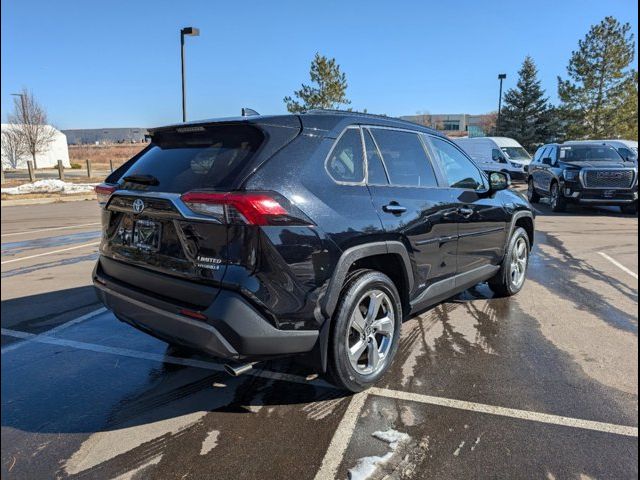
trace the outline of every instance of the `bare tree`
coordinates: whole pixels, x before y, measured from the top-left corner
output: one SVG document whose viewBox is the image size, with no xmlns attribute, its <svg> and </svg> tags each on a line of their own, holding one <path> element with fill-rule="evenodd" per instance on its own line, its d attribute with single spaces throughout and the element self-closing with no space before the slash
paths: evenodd
<svg viewBox="0 0 640 480">
<path fill-rule="evenodd" d="M 2 156 L 3 164 L 7 164 L 12 168 L 17 168 L 21 159 L 29 152 L 22 137 L 19 132 L 14 129 L 12 125 L 8 125 L 1 133 Z"/>
<path fill-rule="evenodd" d="M 47 113 L 43 106 L 39 104 L 31 92 L 25 89 L 23 89 L 20 95 L 14 98 L 14 113 L 8 116 L 8 120 L 19 136 L 20 136 L 32 158 L 34 167 L 37 168 L 36 154 L 45 152 L 55 136 L 55 131 L 52 127 L 48 125 Z"/>
</svg>

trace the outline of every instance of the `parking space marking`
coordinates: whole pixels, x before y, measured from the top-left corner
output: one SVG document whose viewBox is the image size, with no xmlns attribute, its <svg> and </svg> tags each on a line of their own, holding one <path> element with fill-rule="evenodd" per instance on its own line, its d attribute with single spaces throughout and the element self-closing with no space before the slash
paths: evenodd
<svg viewBox="0 0 640 480">
<path fill-rule="evenodd" d="M 600 255 L 614 265 L 626 273 L 638 280 L 638 274 L 626 267 L 619 262 L 603 252 L 596 252 Z"/>
<path fill-rule="evenodd" d="M 23 339 L 34 342 L 102 353 L 124 356 L 132 358 L 154 361 L 171 364 L 194 367 L 216 371 L 225 371 L 223 364 L 202 360 L 177 357 L 161 354 L 157 354 L 117 347 L 112 347 L 54 337 L 44 334 L 39 335 L 10 329 L 2 328 L 0 331 L 2 335 Z M 297 375 L 265 370 L 255 369 L 246 374 L 264 378 L 308 385 L 313 385 L 318 387 L 335 389 L 334 386 L 321 379 L 309 380 L 305 377 Z"/>
<path fill-rule="evenodd" d="M 370 394 L 389 398 L 439 406 L 488 414 L 525 420 L 554 425 L 583 429 L 638 438 L 638 427 L 620 425 L 536 412 L 452 399 L 408 392 L 398 391 L 374 387 L 369 390 Z"/>
<path fill-rule="evenodd" d="M 0 265 L 2 265 L 21 261 L 35 258 L 60 253 L 85 247 L 99 245 L 101 242 L 92 242 L 76 246 L 52 251 L 18 258 L 4 261 L 0 262 Z"/>
<path fill-rule="evenodd" d="M 2 237 L 8 237 L 13 236 L 24 235 L 34 233 L 38 233 L 50 231 L 79 228 L 89 226 L 96 226 L 102 224 L 99 222 L 95 222 L 93 223 L 79 224 L 66 226 L 45 228 L 20 232 L 16 232 L 8 233 L 0 235 Z"/>
<path fill-rule="evenodd" d="M 375 395 L 389 398 L 464 410 L 542 423 L 614 434 L 638 438 L 638 427 L 607 423 L 498 406 L 388 389 L 373 387 L 365 392 L 354 396 L 334 436 L 333 448 L 338 451 L 350 437 L 348 430 L 355 422 L 367 395 Z M 223 365 L 209 361 L 171 356 L 77 341 L 53 337 L 43 334 L 38 335 L 26 332 L 2 328 L 0 334 L 41 343 L 97 352 L 186 366 L 190 366 L 217 371 L 224 371 Z M 271 379 L 328 388 L 336 388 L 323 380 L 317 379 L 309 380 L 303 376 L 272 371 L 256 369 L 246 374 Z M 333 461 L 327 460 L 326 471 L 333 471 Z"/>
<path fill-rule="evenodd" d="M 23 342 L 19 342 L 8 345 L 1 348 L 0 353 L 3 354 L 15 350 L 34 341 L 39 336 L 45 335 L 52 336 L 60 331 L 101 314 L 108 310 L 104 307 L 98 309 L 76 318 L 62 324 L 38 335 L 32 338 L 27 339 Z"/>
</svg>

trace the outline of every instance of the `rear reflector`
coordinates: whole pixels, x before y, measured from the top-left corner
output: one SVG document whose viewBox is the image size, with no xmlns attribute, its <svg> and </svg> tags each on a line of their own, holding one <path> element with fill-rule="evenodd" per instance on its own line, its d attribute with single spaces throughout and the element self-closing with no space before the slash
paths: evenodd
<svg viewBox="0 0 640 480">
<path fill-rule="evenodd" d="M 189 208 L 195 212 L 219 218 L 223 222 L 235 224 L 263 225 L 284 224 L 298 223 L 299 219 L 294 216 L 272 195 L 266 193 L 246 192 L 223 193 L 217 192 L 189 192 L 182 195 L 181 199 Z"/>
<path fill-rule="evenodd" d="M 97 197 L 98 203 L 102 206 L 106 205 L 112 193 L 117 190 L 118 187 L 113 185 L 103 183 L 96 186 L 95 190 Z"/>
</svg>

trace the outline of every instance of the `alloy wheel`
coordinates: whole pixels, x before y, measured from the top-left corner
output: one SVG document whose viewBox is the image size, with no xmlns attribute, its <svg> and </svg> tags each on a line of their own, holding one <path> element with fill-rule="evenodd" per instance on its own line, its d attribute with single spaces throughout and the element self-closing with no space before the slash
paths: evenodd
<svg viewBox="0 0 640 480">
<path fill-rule="evenodd" d="M 513 286 L 518 289 L 522 286 L 525 280 L 528 260 L 528 250 L 526 240 L 520 236 L 516 242 L 511 255 L 510 272 L 510 278 Z"/>
<path fill-rule="evenodd" d="M 360 299 L 350 318 L 346 334 L 346 345 L 351 365 L 358 373 L 365 375 L 375 374 L 385 368 L 391 347 L 395 328 L 395 317 L 392 300 L 385 292 L 376 289 L 367 292 Z"/>
</svg>

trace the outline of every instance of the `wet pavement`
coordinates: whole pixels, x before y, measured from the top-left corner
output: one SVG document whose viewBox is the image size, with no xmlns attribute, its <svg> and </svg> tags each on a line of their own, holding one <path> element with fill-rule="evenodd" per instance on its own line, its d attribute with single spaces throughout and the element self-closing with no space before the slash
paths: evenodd
<svg viewBox="0 0 640 480">
<path fill-rule="evenodd" d="M 307 368 L 289 359 L 263 363 L 249 375 L 231 379 L 213 359 L 176 350 L 117 321 L 109 312 L 101 311 L 88 281 L 96 257 L 97 207 L 91 202 L 2 208 L 2 478 L 195 478 L 246 479 L 285 478 L 416 478 L 638 478 L 638 369 L 638 219 L 605 210 L 580 210 L 553 216 L 545 205 L 539 206 L 537 241 L 526 287 L 516 298 L 500 299 L 482 284 L 403 323 L 400 348 L 392 369 L 377 388 L 354 396 L 337 391 Z M 635 276 L 613 264 L 602 252 L 630 270 Z"/>
</svg>

